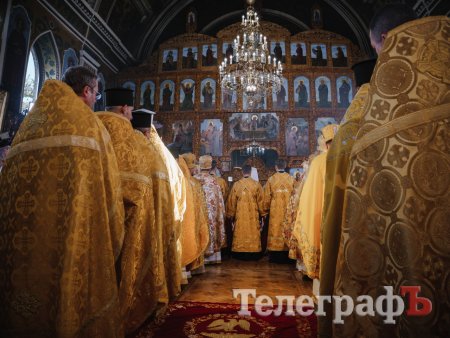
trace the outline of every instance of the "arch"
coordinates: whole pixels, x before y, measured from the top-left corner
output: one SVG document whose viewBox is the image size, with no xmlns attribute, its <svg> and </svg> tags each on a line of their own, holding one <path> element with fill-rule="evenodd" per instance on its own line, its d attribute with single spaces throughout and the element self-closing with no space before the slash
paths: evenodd
<svg viewBox="0 0 450 338">
<path fill-rule="evenodd" d="M 358 41 L 359 48 L 367 54 L 374 56 L 374 51 L 371 45 L 368 34 L 368 28 L 362 19 L 350 5 L 344 0 L 341 3 L 337 1 L 329 0 L 324 0 L 327 4 L 337 12 L 340 16 L 346 20 L 350 27 L 353 31 Z"/>
<path fill-rule="evenodd" d="M 168 6 L 156 17 L 152 24 L 147 30 L 138 51 L 138 59 L 144 59 L 155 47 L 157 42 L 163 33 L 172 22 L 178 14 L 188 6 L 194 4 L 196 0 L 184 0 L 176 1 L 172 0 Z M 342 3 L 330 0 L 324 0 L 326 4 L 346 21 L 357 39 L 359 48 L 368 55 L 372 55 L 373 53 L 368 36 L 368 29 L 362 18 L 352 8 L 345 0 L 342 0 Z M 297 18 L 290 14 L 275 10 L 262 7 L 261 11 L 265 16 L 284 20 L 298 27 L 301 31 L 308 30 L 309 26 Z M 212 31 L 217 27 L 235 17 L 239 20 L 243 9 L 228 13 L 214 20 L 204 27 L 200 33 L 207 34 Z"/>
<path fill-rule="evenodd" d="M 138 59 L 144 59 L 148 55 L 149 55 L 154 48 L 156 43 L 161 35 L 167 27 L 178 14 L 186 7 L 194 2 L 194 0 L 181 0 L 183 1 L 172 0 L 170 4 L 153 20 L 153 24 L 147 29 L 147 32 L 143 38 L 138 53 Z"/>
<path fill-rule="evenodd" d="M 41 88 L 46 79 L 61 79 L 61 65 L 60 58 L 57 47 L 54 37 L 53 33 L 49 30 L 41 33 L 36 38 L 33 43 L 31 48 L 35 51 L 39 64 L 40 84 L 39 88 Z"/>
<path fill-rule="evenodd" d="M 204 27 L 200 32 L 202 34 L 209 35 L 213 34 L 211 32 L 217 31 L 219 28 L 224 26 L 225 24 L 233 19 L 237 22 L 240 20 L 242 14 L 242 10 L 238 10 L 226 14 L 214 20 Z M 293 24 L 298 27 L 300 31 L 304 31 L 310 29 L 308 25 L 293 16 L 283 12 L 275 10 L 269 9 L 263 9 L 261 14 L 265 14 L 266 21 L 271 21 L 269 17 L 280 18 L 286 22 L 289 22 Z"/>
<path fill-rule="evenodd" d="M 26 77 L 24 85 L 22 98 L 21 109 L 20 109 L 23 115 L 27 114 L 36 100 L 39 90 L 39 78 L 40 74 L 39 69 L 39 62 L 34 48 L 31 48 L 28 57 L 27 65 L 26 70 Z"/>
</svg>

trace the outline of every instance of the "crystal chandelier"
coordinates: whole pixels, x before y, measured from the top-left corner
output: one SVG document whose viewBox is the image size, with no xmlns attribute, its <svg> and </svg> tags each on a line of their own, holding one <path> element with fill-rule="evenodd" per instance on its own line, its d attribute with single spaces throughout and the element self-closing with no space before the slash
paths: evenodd
<svg viewBox="0 0 450 338">
<path fill-rule="evenodd" d="M 251 143 L 245 148 L 246 154 L 246 155 L 250 155 L 254 157 L 263 155 L 265 151 L 265 148 L 261 146 L 253 139 Z"/>
<path fill-rule="evenodd" d="M 233 54 L 227 59 L 226 57 L 219 67 L 219 73 L 222 90 L 230 94 L 235 91 L 238 95 L 246 94 L 247 99 L 247 103 L 250 108 L 254 107 L 267 95 L 273 90 L 277 94 L 281 89 L 282 68 L 281 61 L 271 57 L 268 47 L 267 39 L 259 30 L 260 26 L 258 16 L 253 7 L 254 0 L 247 0 L 248 5 L 247 9 L 246 16 L 242 15 L 241 31 L 233 42 Z"/>
</svg>

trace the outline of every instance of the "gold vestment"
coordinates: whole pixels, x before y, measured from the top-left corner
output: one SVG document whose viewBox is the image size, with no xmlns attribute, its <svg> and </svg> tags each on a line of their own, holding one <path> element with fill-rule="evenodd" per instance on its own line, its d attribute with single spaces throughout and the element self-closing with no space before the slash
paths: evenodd
<svg viewBox="0 0 450 338">
<path fill-rule="evenodd" d="M 188 181 L 191 186 L 193 192 L 196 224 L 196 235 L 197 245 L 199 252 L 198 258 L 193 261 L 188 267 L 189 270 L 193 270 L 198 268 L 204 265 L 204 254 L 207 248 L 209 241 L 208 214 L 206 203 L 205 195 L 201 184 L 195 177 L 191 176 Z"/>
<path fill-rule="evenodd" d="M 112 112 L 96 112 L 98 116 L 110 134 L 113 146 L 117 159 L 122 185 L 123 201 L 125 208 L 125 235 L 120 260 L 119 295 L 126 334 L 133 332 L 150 316 L 155 309 L 157 302 L 155 273 L 157 268 L 157 245 L 154 210 L 153 195 L 153 186 L 151 178 L 147 176 L 148 159 L 142 156 L 141 148 L 133 129 L 130 121 L 123 116 Z M 154 297 L 136 297 L 141 292 L 151 293 Z M 143 304 L 136 304 L 140 302 L 146 302 Z"/>
<path fill-rule="evenodd" d="M 227 203 L 227 217 L 234 217 L 234 226 L 232 247 L 232 251 L 237 252 L 261 252 L 261 241 L 259 215 L 263 213 L 263 191 L 260 183 L 248 177 L 244 177 L 235 183 L 231 189 Z"/>
<path fill-rule="evenodd" d="M 225 179 L 221 177 L 217 176 L 214 176 L 215 179 L 219 186 L 220 186 L 224 202 L 226 202 L 228 197 L 228 185 Z"/>
<path fill-rule="evenodd" d="M 264 194 L 263 205 L 264 213 L 266 214 L 270 212 L 267 249 L 273 251 L 286 251 L 287 247 L 285 244 L 283 234 L 283 225 L 284 217 L 289 201 L 294 185 L 294 178 L 287 173 L 283 172 L 283 173 L 278 172 L 271 176 L 266 183 L 264 187 Z"/>
<path fill-rule="evenodd" d="M 315 157 L 312 161 L 301 193 L 297 215 L 293 233 L 297 240 L 305 266 L 307 275 L 313 279 L 319 277 L 320 259 L 320 230 L 322 215 L 324 188 L 324 184 L 326 165 L 326 159 L 327 153 L 323 152 Z"/>
<path fill-rule="evenodd" d="M 296 238 L 293 234 L 293 230 L 295 225 L 301 192 L 304 184 L 303 178 L 301 181 L 294 181 L 294 185 L 283 222 L 283 235 L 286 246 L 289 248 L 289 258 L 294 259 L 301 260 L 301 256 L 300 251 L 298 248 L 298 242 Z"/>
<path fill-rule="evenodd" d="M 340 238 L 344 199 L 345 184 L 347 180 L 349 163 L 349 157 L 355 140 L 364 106 L 368 97 L 369 84 L 363 84 L 358 91 L 352 101 L 344 116 L 340 126 L 327 153 L 325 181 L 324 204 L 322 216 L 321 235 L 322 250 L 320 257 L 320 295 L 332 295 L 333 293 L 337 257 Z M 326 316 L 318 316 L 319 328 L 320 334 L 331 334 L 332 308 L 330 303 L 325 302 L 324 305 Z"/>
<path fill-rule="evenodd" d="M 64 82 L 47 79 L 33 107 L 23 121 L 15 138 L 0 178 L 0 336 L 49 337 L 123 337 L 124 333 L 119 308 L 115 263 L 121 251 L 124 234 L 124 212 L 118 166 L 108 132 L 89 107 Z"/>
<path fill-rule="evenodd" d="M 181 223 L 185 208 L 186 199 L 183 173 L 169 151 L 165 146 L 157 133 L 155 128 L 152 126 L 150 138 L 147 142 L 150 149 L 149 159 L 151 159 L 149 170 L 152 176 L 155 208 L 155 220 L 157 224 L 158 234 L 161 233 L 161 247 L 163 251 L 162 257 L 168 294 L 169 299 L 173 299 L 181 290 L 181 254 L 178 250 L 179 240 L 181 233 Z M 167 300 L 161 299 L 165 303 Z"/>
<path fill-rule="evenodd" d="M 206 202 L 209 233 L 209 242 L 204 255 L 207 257 L 219 252 L 226 242 L 226 238 L 224 224 L 225 208 L 221 190 L 214 177 L 208 173 L 203 171 L 195 175 L 195 177 L 200 183 L 204 192 Z"/>
<path fill-rule="evenodd" d="M 186 184 L 186 211 L 185 211 L 181 227 L 181 246 L 182 250 L 181 259 L 181 264 L 183 268 L 194 261 L 199 255 L 198 238 L 197 240 L 196 218 L 194 196 L 192 185 L 189 183 L 191 176 L 190 170 L 182 156 L 179 156 L 177 160 L 180 167 L 184 175 Z"/>
<path fill-rule="evenodd" d="M 335 283 L 335 293 L 349 295 L 355 301 L 359 295 L 378 296 L 386 292 L 382 286 L 391 286 L 395 295 L 401 295 L 400 286 L 421 286 L 419 297 L 427 297 L 432 303 L 432 312 L 424 317 L 406 316 L 409 305 L 405 300 L 405 311 L 401 317 L 395 317 L 396 324 L 383 324 L 384 317 L 377 314 L 370 318 L 354 314 L 346 319 L 343 325 L 334 324 L 334 336 L 355 337 L 363 335 L 373 337 L 449 337 L 450 333 L 447 317 L 450 312 L 449 302 L 450 240 L 449 234 L 450 204 L 450 146 L 449 142 L 450 128 L 450 19 L 446 17 L 428 17 L 406 23 L 388 32 L 371 79 L 368 103 L 364 108 L 359 131 L 350 156 L 349 176 L 346 183 L 344 209 Z"/>
</svg>

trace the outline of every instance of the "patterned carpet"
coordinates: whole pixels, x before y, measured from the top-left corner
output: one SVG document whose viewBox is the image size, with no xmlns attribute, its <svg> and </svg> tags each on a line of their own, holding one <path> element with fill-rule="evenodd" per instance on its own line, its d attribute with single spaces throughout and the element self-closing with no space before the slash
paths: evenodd
<svg viewBox="0 0 450 338">
<path fill-rule="evenodd" d="M 314 314 L 308 317 L 279 315 L 259 316 L 254 310 L 254 305 L 248 305 L 252 315 L 247 317 L 237 315 L 241 305 L 234 304 L 193 302 L 183 302 L 179 301 L 170 305 L 165 313 L 155 320 L 143 326 L 134 337 L 139 338 L 161 337 L 180 338 L 184 337 L 195 338 L 211 337 L 216 338 L 267 338 L 271 337 L 276 338 L 313 337 L 317 337 L 317 320 Z"/>
</svg>

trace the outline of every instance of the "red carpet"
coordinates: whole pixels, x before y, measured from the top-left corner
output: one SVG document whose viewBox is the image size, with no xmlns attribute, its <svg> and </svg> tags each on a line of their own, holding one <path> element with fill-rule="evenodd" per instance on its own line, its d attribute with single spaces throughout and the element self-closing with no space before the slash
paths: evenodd
<svg viewBox="0 0 450 338">
<path fill-rule="evenodd" d="M 210 337 L 215 338 L 267 338 L 271 337 L 276 338 L 317 337 L 317 321 L 314 314 L 308 317 L 283 315 L 279 316 L 258 316 L 254 310 L 254 306 L 249 305 L 252 316 L 246 317 L 237 315 L 240 305 L 234 304 L 190 302 L 176 302 L 169 306 L 167 312 L 157 320 L 143 326 L 135 337 L 140 338 L 154 337 L 159 338 L 179 338 L 183 337 L 196 338 Z"/>
</svg>

